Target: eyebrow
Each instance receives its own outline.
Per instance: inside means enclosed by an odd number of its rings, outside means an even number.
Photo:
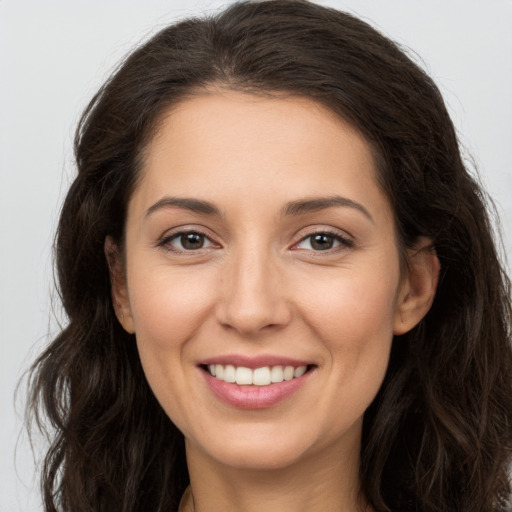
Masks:
[[[293,201],[286,204],[282,212],[283,216],[296,216],[308,213],[314,212],[333,207],[346,207],[355,209],[364,214],[371,222],[375,222],[369,211],[361,204],[351,199],[339,196],[332,196],[328,197],[315,197],[302,200]]]
[[[197,213],[216,216],[221,216],[220,210],[216,206],[209,202],[192,198],[182,198],[166,196],[161,199],[151,206],[146,212],[145,216],[147,217],[159,210],[170,207],[177,207]]]
[[[316,197],[289,202],[282,208],[282,216],[297,216],[333,207],[347,207],[355,209],[364,214],[370,221],[374,222],[373,217],[365,207],[359,203],[351,199],[339,196],[331,196],[329,197]],[[190,198],[184,198],[165,196],[150,207],[146,212],[145,216],[147,217],[159,210],[169,207],[176,207],[188,210],[192,212],[221,217],[221,211],[213,204],[207,201]]]

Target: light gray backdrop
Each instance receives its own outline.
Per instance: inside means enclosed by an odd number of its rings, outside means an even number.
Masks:
[[[114,64],[136,44],[176,18],[217,8],[227,2],[215,0],[118,0],[48,0],[0,0],[0,512],[40,511],[32,454],[25,434],[19,437],[23,422],[15,413],[13,393],[19,378],[56,328],[51,316],[50,292],[52,285],[51,243],[61,201],[74,171],[71,148],[73,130],[81,111]],[[359,14],[392,38],[415,51],[441,88],[460,133],[461,140],[478,164],[484,182],[497,202],[502,219],[507,253],[512,249],[512,0],[431,0],[424,2],[409,0],[366,1],[362,0],[328,0],[319,2]],[[18,411],[22,411],[24,395],[21,387]],[[41,449],[38,441],[36,453]]]

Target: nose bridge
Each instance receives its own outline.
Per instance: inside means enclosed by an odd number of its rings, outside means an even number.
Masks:
[[[224,276],[221,304],[219,310],[219,320],[223,325],[231,327],[242,333],[247,334],[255,333],[266,327],[276,327],[285,325],[289,321],[290,312],[284,296],[280,274],[275,256],[270,249],[264,247],[257,243],[247,243],[237,248],[232,254]]]

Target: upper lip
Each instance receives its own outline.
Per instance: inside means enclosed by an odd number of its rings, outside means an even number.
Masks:
[[[211,357],[203,360],[198,364],[203,365],[213,365],[217,364],[225,366],[226,365],[232,365],[238,367],[245,367],[253,369],[269,366],[269,367],[278,366],[291,366],[295,367],[312,365],[312,362],[293,358],[273,355],[269,355],[249,356],[233,354],[234,355],[223,355]]]

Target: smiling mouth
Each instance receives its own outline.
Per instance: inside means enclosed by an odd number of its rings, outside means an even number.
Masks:
[[[255,385],[256,386],[266,386],[292,380],[300,377],[313,368],[316,365],[311,365],[293,366],[289,365],[285,366],[281,365],[265,366],[253,369],[241,366],[214,364],[202,365],[203,369],[216,379],[228,383],[234,383],[243,386]]]

